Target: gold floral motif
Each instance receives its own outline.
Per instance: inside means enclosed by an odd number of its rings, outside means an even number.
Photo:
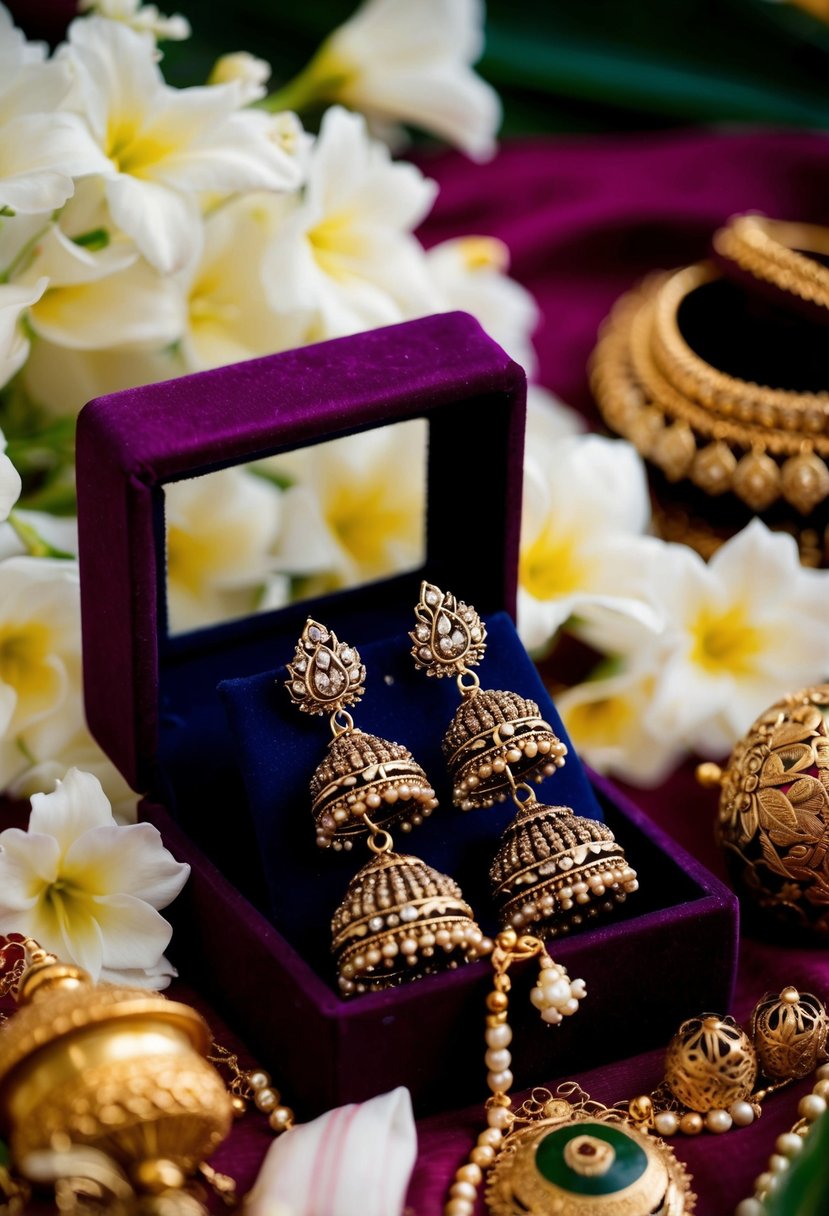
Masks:
[[[417,623],[410,635],[413,645],[411,653],[416,667],[431,676],[461,675],[481,662],[486,649],[486,629],[477,612],[472,606],[460,601],[450,592],[445,592],[424,580],[421,585],[419,601],[414,610]]]
[[[783,698],[761,716],[733,752],[723,779],[717,833],[729,856],[730,865],[742,888],[762,907],[776,911],[789,921],[809,928],[822,935],[829,934],[829,738],[826,719],[829,714],[829,685],[806,689]]]

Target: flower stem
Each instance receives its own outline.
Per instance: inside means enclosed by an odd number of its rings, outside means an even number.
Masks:
[[[295,78],[266,97],[257,105],[272,112],[292,111],[300,112],[318,103],[336,100],[352,74],[345,64],[323,44],[309,64]]]
[[[18,537],[25,547],[29,555],[37,557],[48,557],[64,559],[71,559],[72,555],[53,546],[38,533],[34,526],[20,518],[19,514],[15,511],[11,511],[8,517],[8,521]]]

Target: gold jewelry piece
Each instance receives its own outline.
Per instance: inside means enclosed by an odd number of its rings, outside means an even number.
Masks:
[[[457,1169],[443,1216],[473,1216],[477,1192],[487,1171],[485,1197],[490,1216],[596,1216],[598,1210],[610,1216],[676,1216],[692,1212],[695,1202],[685,1170],[664,1142],[633,1127],[623,1113],[594,1102],[574,1083],[562,1084],[555,1093],[537,1087],[529,1099],[513,1110],[509,1094],[513,1074],[492,1074],[492,1064],[498,1064],[512,1036],[507,1019],[511,984],[510,969],[515,963],[540,958],[542,975],[530,998],[539,1006],[539,989],[557,997],[550,1009],[559,1015],[545,1019],[555,1022],[576,1011],[585,991],[582,980],[570,981],[564,969],[550,960],[541,940],[507,930],[498,935],[492,955],[493,989],[487,998],[486,1045],[487,1082],[492,1094],[486,1103],[487,1128],[480,1134],[467,1162]]]
[[[785,695],[761,715],[735,747],[724,771],[711,762],[698,766],[697,777],[705,785],[721,785],[717,830],[735,889],[754,914],[776,930],[784,929],[790,937],[829,939],[829,886],[825,866],[825,845],[829,828],[829,685],[822,684]]]
[[[732,217],[725,226],[716,233],[713,239],[714,248],[720,256],[735,263],[740,269],[788,294],[792,294],[823,309],[829,309],[829,268],[808,253],[829,256],[829,229],[816,225],[775,220],[756,214],[745,214]]]
[[[397,822],[404,831],[419,823],[438,805],[425,774],[404,746],[359,731],[346,708],[361,700],[366,671],[355,648],[343,644],[324,626],[309,618],[287,671],[286,688],[302,713],[329,714],[333,740],[310,785],[318,833],[317,844],[351,849],[353,837],[365,837],[374,856],[352,879],[332,920],[332,950],[336,958],[340,990],[346,995],[385,988],[480,957],[491,949],[455,881],[414,856],[395,853],[388,826]]]
[[[762,386],[725,374],[701,359],[685,340],[678,323],[679,306],[688,294],[720,277],[713,266],[704,262],[667,275],[653,275],[620,299],[604,326],[591,363],[591,386],[605,421],[674,482],[687,478],[711,497],[730,491],[755,511],[763,511],[782,497],[804,516],[829,497],[829,393],[799,393]]]
[[[238,1056],[223,1046],[213,1041],[207,1059],[217,1067],[227,1069],[231,1078],[228,1085],[234,1117],[239,1118],[246,1113],[250,1102],[261,1112],[267,1116],[270,1128],[278,1135],[294,1127],[294,1111],[282,1103],[280,1091],[273,1086],[270,1075],[262,1069],[245,1070],[240,1066]]]
[[[655,1130],[659,1135],[670,1136],[680,1132],[693,1136],[705,1129],[717,1135],[751,1123],[762,1114],[762,1104],[769,1095],[805,1076],[826,1057],[826,1043],[829,1021],[823,1002],[811,994],[800,994],[794,987],[786,987],[776,997],[768,993],[756,1005],[750,1021],[750,1036],[731,1018],[707,1013],[685,1021],[670,1041],[666,1054],[664,1083],[650,1095],[638,1095],[627,1104],[627,1114],[641,1130]],[[757,1075],[762,1075],[766,1084],[756,1090]]]
[[[205,1058],[210,1042],[210,1033],[201,1016],[189,1007],[146,990],[112,985],[96,985],[82,968],[61,962],[29,939],[25,941],[26,965],[16,989],[18,1011],[0,1029],[0,1122],[21,1172],[55,1149],[89,1149],[119,1162],[132,1189],[144,1198],[142,1212],[204,1211],[186,1192],[188,1180],[228,1134],[232,1119],[230,1096],[216,1071]]]
[[[410,635],[415,666],[433,678],[455,677],[462,702],[444,736],[443,751],[453,783],[453,803],[463,810],[491,806],[497,801],[504,802],[515,781],[534,780],[537,784],[564,764],[567,749],[541,717],[538,705],[511,692],[481,689],[477,674],[471,669],[481,663],[486,647],[486,629],[475,608],[425,581],[421,585],[419,601],[414,610],[417,623]]]
[[[338,641],[336,635],[309,617],[296,648],[294,659],[287,666],[286,686],[293,701],[302,712],[317,715],[329,714],[333,737],[325,757],[311,779],[312,810],[317,827],[318,846],[351,849],[353,841],[369,835],[367,814],[376,828],[399,826],[406,832],[420,823],[439,805],[427,778],[406,747],[356,729],[347,708],[362,700],[366,673],[357,650]]]
[[[533,927],[552,937],[621,902],[638,888],[637,880],[612,832],[602,822],[575,815],[570,808],[539,803],[528,781],[540,782],[563,765],[567,749],[541,717],[538,705],[511,692],[483,690],[473,667],[483,660],[487,631],[474,608],[424,580],[415,612],[417,623],[411,635],[415,665],[436,678],[455,675],[462,702],[445,735],[443,748],[454,783],[454,802],[459,808],[487,807],[510,796],[520,812],[504,833],[489,873],[502,927],[518,929]]]

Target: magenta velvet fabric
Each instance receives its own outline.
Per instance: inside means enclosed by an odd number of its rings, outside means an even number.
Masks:
[[[829,140],[825,135],[781,132],[726,134],[691,132],[592,138],[560,138],[504,148],[492,164],[473,167],[456,155],[422,164],[440,183],[439,201],[422,235],[428,244],[469,231],[498,236],[511,247],[513,274],[534,292],[544,315],[536,337],[540,382],[591,416],[586,364],[598,327],[619,294],[650,269],[677,266],[706,255],[714,229],[735,211],[756,210],[780,218],[829,223]],[[807,1081],[769,1100],[762,1118],[753,1127],[719,1137],[674,1140],[678,1153],[694,1176],[698,1216],[727,1216],[751,1189],[754,1178],[764,1167],[777,1135],[794,1122],[798,1097],[810,1086]],[[733,1015],[746,1019],[759,996],[790,983],[829,999],[829,955],[825,951],[773,946],[743,937]],[[411,1216],[439,1216],[452,1175],[482,1124],[478,1109],[421,1122],[419,1162],[409,1192]],[[716,794],[698,790],[689,764],[658,791],[631,791],[640,806],[715,873],[725,873],[713,837]],[[661,1078],[661,1052],[657,1051],[576,1078],[597,1099],[612,1102],[648,1089]],[[551,1034],[549,1076],[567,1078],[567,1024]],[[619,974],[606,982],[625,983]]]

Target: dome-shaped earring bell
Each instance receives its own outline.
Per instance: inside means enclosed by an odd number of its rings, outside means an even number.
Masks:
[[[569,807],[540,805],[529,787],[517,786],[519,813],[505,831],[489,873],[502,926],[543,933],[548,938],[560,935],[603,913],[609,913],[639,887],[637,877],[610,829],[603,822],[575,815]]]

